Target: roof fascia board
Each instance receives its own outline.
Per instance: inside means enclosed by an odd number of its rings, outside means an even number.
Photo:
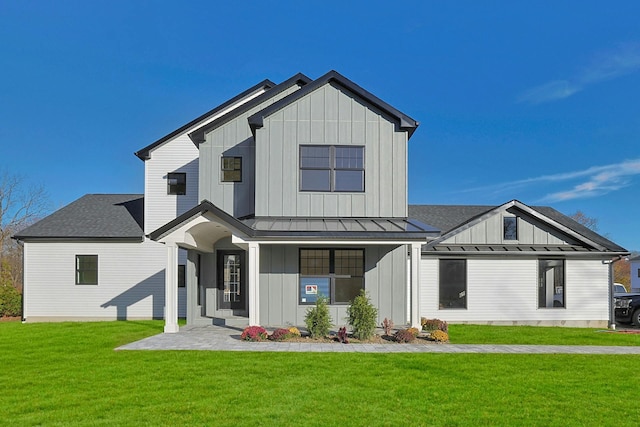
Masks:
[[[272,88],[277,85],[268,79],[266,79],[255,85],[200,116],[186,124],[149,145],[133,153],[142,160],[149,160],[151,151],[164,143],[196,126],[210,117],[232,106],[245,98],[262,89],[268,92]]]
[[[334,83],[344,88],[398,120],[400,128],[407,131],[409,139],[419,125],[417,121],[406,115],[350,80],[340,74],[336,71],[332,70],[309,84],[302,89],[284,98],[255,114],[249,117],[249,123],[255,134],[255,128],[261,128],[264,124],[264,118],[267,117],[315,90],[327,84]]]
[[[205,141],[205,137],[207,133],[239,116],[250,109],[276,95],[288,89],[294,85],[304,86],[311,82],[311,79],[301,73],[299,73],[273,87],[266,92],[256,97],[244,104],[213,121],[197,128],[191,131],[188,135],[192,142],[197,146]]]
[[[434,258],[457,257],[463,256],[466,257],[485,258],[489,259],[518,257],[537,258],[546,258],[550,257],[565,258],[578,258],[583,259],[588,258],[609,260],[613,256],[624,256],[629,253],[619,252],[574,252],[552,251],[545,252],[535,251],[508,251],[498,252],[494,251],[490,252],[486,251],[446,251],[435,251],[422,248],[422,255],[427,255]]]
[[[65,243],[78,242],[100,242],[115,243],[119,242],[128,243],[137,243],[144,242],[145,238],[144,236],[134,237],[78,237],[60,236],[34,237],[15,235],[17,236],[12,236],[12,239],[26,243],[48,243],[61,242]]]

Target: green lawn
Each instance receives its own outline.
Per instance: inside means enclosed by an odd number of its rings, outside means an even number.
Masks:
[[[113,351],[115,347],[162,331],[162,322],[129,322],[37,324],[0,323],[0,383],[4,387],[0,399],[0,426],[56,425],[319,425],[445,425],[449,426],[486,425],[638,425],[639,415],[635,370],[640,361],[638,356],[438,354],[347,354],[249,353],[191,351]],[[494,333],[487,327],[451,326],[453,342],[511,341],[504,337],[515,336],[551,343],[596,344],[639,344],[636,336],[610,334],[588,330],[568,332],[550,328],[506,328],[506,334]]]

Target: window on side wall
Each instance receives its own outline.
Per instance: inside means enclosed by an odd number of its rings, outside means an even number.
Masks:
[[[518,240],[518,236],[517,217],[503,217],[503,239],[506,241],[512,240],[513,241]]]
[[[300,145],[300,191],[337,192],[364,192],[364,146],[307,145]]]
[[[325,296],[330,304],[350,304],[364,286],[364,249],[300,249],[300,263],[299,304],[315,304],[319,295]]]
[[[538,269],[539,276],[538,291],[538,308],[564,308],[566,303],[565,298],[565,261],[556,259],[540,259]]]
[[[178,265],[178,287],[185,287],[186,285],[186,266],[184,265]]]
[[[439,262],[439,308],[444,309],[467,308],[467,275],[466,260],[462,259],[441,259]]]
[[[221,158],[221,182],[242,182],[242,157],[230,157],[226,156]]]
[[[173,172],[175,173],[167,173],[167,194],[172,195],[186,195],[186,173],[179,173]]]
[[[98,285],[98,255],[76,255],[75,264],[75,281],[76,285]]]

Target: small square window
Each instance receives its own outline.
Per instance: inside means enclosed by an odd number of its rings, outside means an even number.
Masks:
[[[186,195],[186,173],[167,173],[167,194],[172,195]]]
[[[517,217],[503,217],[503,236],[504,240],[518,240],[518,236]]]
[[[221,162],[221,182],[242,182],[242,157],[222,157]]]
[[[76,285],[98,285],[98,255],[76,255],[75,275],[76,279],[75,281]]]

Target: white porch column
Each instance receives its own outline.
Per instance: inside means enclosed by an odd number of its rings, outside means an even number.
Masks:
[[[259,276],[260,254],[260,248],[258,243],[250,242],[248,245],[248,287],[249,309],[249,326],[256,326],[260,325],[259,300]]]
[[[178,322],[178,274],[177,270],[178,260],[178,249],[176,244],[171,242],[166,242],[167,252],[167,262],[165,272],[165,305],[164,316],[165,320],[164,333],[175,333],[179,331]]]
[[[412,243],[411,246],[411,293],[410,297],[411,301],[411,326],[416,328],[421,329],[419,310],[420,279],[420,274],[419,270],[421,255],[421,243]]]

